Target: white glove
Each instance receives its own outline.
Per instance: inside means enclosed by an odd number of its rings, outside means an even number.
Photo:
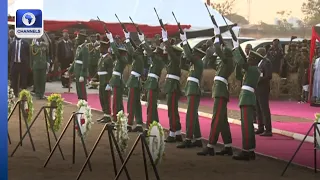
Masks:
[[[79,77],[79,82],[84,82],[84,77],[80,76],[82,77]]]
[[[239,41],[237,41],[239,40],[235,41],[232,39],[233,44],[233,48],[235,48],[239,47]]]
[[[112,33],[110,32],[111,33],[106,33],[107,38],[108,38],[110,43],[114,42]]]
[[[48,74],[50,66],[50,63],[47,63],[47,68],[46,73]]]
[[[185,42],[187,40],[186,33],[182,34],[180,32],[180,38],[182,42]]]
[[[162,29],[162,36],[163,42],[164,42],[168,41],[168,37],[167,32],[166,30]]]
[[[214,26],[213,29],[214,27],[214,31],[215,35],[220,35],[220,31],[219,27]]]
[[[112,89],[112,88],[108,83],[105,89],[107,91],[111,91]]]
[[[124,34],[126,39],[130,39],[130,32],[125,32],[123,29]]]
[[[145,39],[144,34],[141,34],[141,35],[138,33],[139,40],[143,43],[145,42]]]

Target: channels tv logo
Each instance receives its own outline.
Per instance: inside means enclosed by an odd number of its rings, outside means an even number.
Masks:
[[[16,24],[15,33],[18,38],[41,38],[41,37],[43,34],[43,26],[42,11],[39,9],[20,9],[16,11]]]

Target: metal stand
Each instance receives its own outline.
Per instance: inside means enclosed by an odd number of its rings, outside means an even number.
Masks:
[[[120,149],[117,142],[115,137],[113,133],[114,127],[114,125],[110,124],[105,124],[98,137],[90,153],[77,176],[77,180],[79,180],[81,177],[84,170],[86,166],[90,160],[93,154],[101,139],[105,132],[106,131],[108,131],[109,144],[111,149],[111,153],[113,164],[114,172],[116,177],[118,171],[117,170],[116,162],[115,158],[114,147],[112,146],[115,146],[117,153],[120,159],[121,163],[124,163],[124,160],[120,151]],[[127,170],[125,166],[124,169],[128,180],[132,180],[131,179]]]
[[[305,140],[312,130],[314,131],[314,173],[317,173],[317,151],[319,147],[316,146],[320,146],[320,142],[317,142],[316,136],[318,132],[319,136],[320,136],[320,131],[317,125],[320,125],[320,122],[316,122],[312,124],[312,125],[308,131],[304,138],[301,142],[293,155],[290,160],[287,164],[281,175],[282,176],[284,175],[289,166],[292,162],[296,155],[299,151],[303,144]]]
[[[78,129],[79,128],[78,132],[80,137],[83,148],[86,158],[88,157],[88,153],[84,140],[82,133],[81,135],[80,127],[81,127],[77,119],[77,115],[81,115],[84,113],[73,112],[66,125],[62,131],[61,135],[60,136],[56,142],[56,143],[54,146],[52,151],[50,151],[50,153],[45,162],[43,166],[45,168],[50,160],[57,147],[60,147],[59,144],[63,137],[71,122],[72,120],[73,122],[73,127],[72,125],[73,133],[73,149],[72,154],[73,156],[72,163],[75,164],[75,141],[76,133],[75,126],[77,125]],[[89,168],[91,172],[92,170],[91,165],[89,161]]]
[[[55,132],[53,129],[52,120],[50,120],[50,116],[48,114],[47,109],[52,109],[57,107],[49,106],[42,106],[41,108],[31,123],[29,127],[27,124],[26,118],[25,120],[25,124],[26,122],[27,129],[25,133],[21,138],[19,142],[11,154],[11,157],[13,157],[13,156],[17,150],[20,144],[21,147],[23,141],[27,134],[29,134],[30,139],[33,147],[34,149],[34,144],[33,144],[30,131],[32,127],[38,118],[42,111],[44,113],[44,117],[45,121],[44,121],[46,128],[46,132],[48,140],[49,147],[49,151],[51,151],[51,141],[48,124],[50,124],[50,127],[53,135],[56,141],[57,141],[57,137]],[[64,160],[64,156],[60,147],[59,145],[59,150],[63,160]],[[20,108],[21,110],[21,107]],[[10,116],[9,117],[10,119]],[[35,149],[34,150],[35,152]]]
[[[149,148],[146,139],[146,135],[145,133],[141,133],[137,138],[133,146],[129,152],[128,155],[125,160],[116,176],[114,180],[118,180],[123,170],[130,159],[130,158],[139,142],[140,140],[142,148],[144,165],[145,173],[145,179],[148,180],[149,180],[149,177],[147,167],[148,167],[147,163],[146,156],[148,156],[150,161],[155,175],[157,180],[160,180],[159,174],[156,166],[154,162]]]

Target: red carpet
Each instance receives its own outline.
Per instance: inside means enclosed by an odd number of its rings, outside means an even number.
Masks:
[[[288,161],[291,157],[298,146],[300,142],[287,137],[278,135],[274,135],[272,138],[268,138],[257,136],[257,147],[256,151],[260,153],[280,159]],[[313,167],[313,144],[309,143],[304,143],[304,144],[294,160],[294,163],[310,167]],[[231,124],[231,129],[233,137],[233,145],[236,147],[241,147],[241,130],[240,126]],[[199,117],[203,139],[209,137],[211,120],[207,118]],[[91,107],[97,109],[101,109],[99,101],[98,95],[94,94],[90,94],[88,97],[88,101]],[[169,124],[166,110],[158,109],[159,116],[160,122],[165,128],[169,128]],[[78,100],[75,94],[62,94],[62,97],[67,101],[76,104]],[[185,130],[185,113],[180,113],[181,122],[184,132]],[[146,107],[142,107],[144,120],[146,117]],[[126,102],[124,102],[124,106],[126,107]],[[320,159],[318,155],[318,163]]]

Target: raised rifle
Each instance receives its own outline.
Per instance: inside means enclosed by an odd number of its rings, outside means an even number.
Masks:
[[[100,20],[99,16],[97,16],[98,21],[102,23],[103,25],[103,27],[105,31],[105,33],[110,33],[110,32],[107,28],[105,23],[104,22]]]
[[[219,28],[219,27],[214,17],[211,13],[206,3],[204,3],[210,17],[212,22],[215,27]],[[224,40],[223,39],[221,35],[219,37],[220,44],[221,43],[225,46]]]
[[[125,33],[128,33],[128,31],[126,27],[120,20],[117,15],[116,13],[115,15],[122,28]],[[130,42],[134,49],[137,49],[139,47],[133,42],[132,38],[129,38]]]
[[[136,30],[140,36],[141,35],[143,34],[138,25],[134,23],[134,22],[130,16],[129,17],[129,18],[134,26],[135,26]]]
[[[164,25],[162,19],[160,19],[156,9],[155,7],[154,10],[157,16],[159,22],[162,28],[162,29],[166,30]]]
[[[173,11],[172,14],[176,22],[179,29],[179,33],[183,35],[185,33],[182,28],[180,24],[180,21],[179,23],[174,13]],[[192,51],[192,49],[189,44],[190,43],[187,43],[190,50]]]

